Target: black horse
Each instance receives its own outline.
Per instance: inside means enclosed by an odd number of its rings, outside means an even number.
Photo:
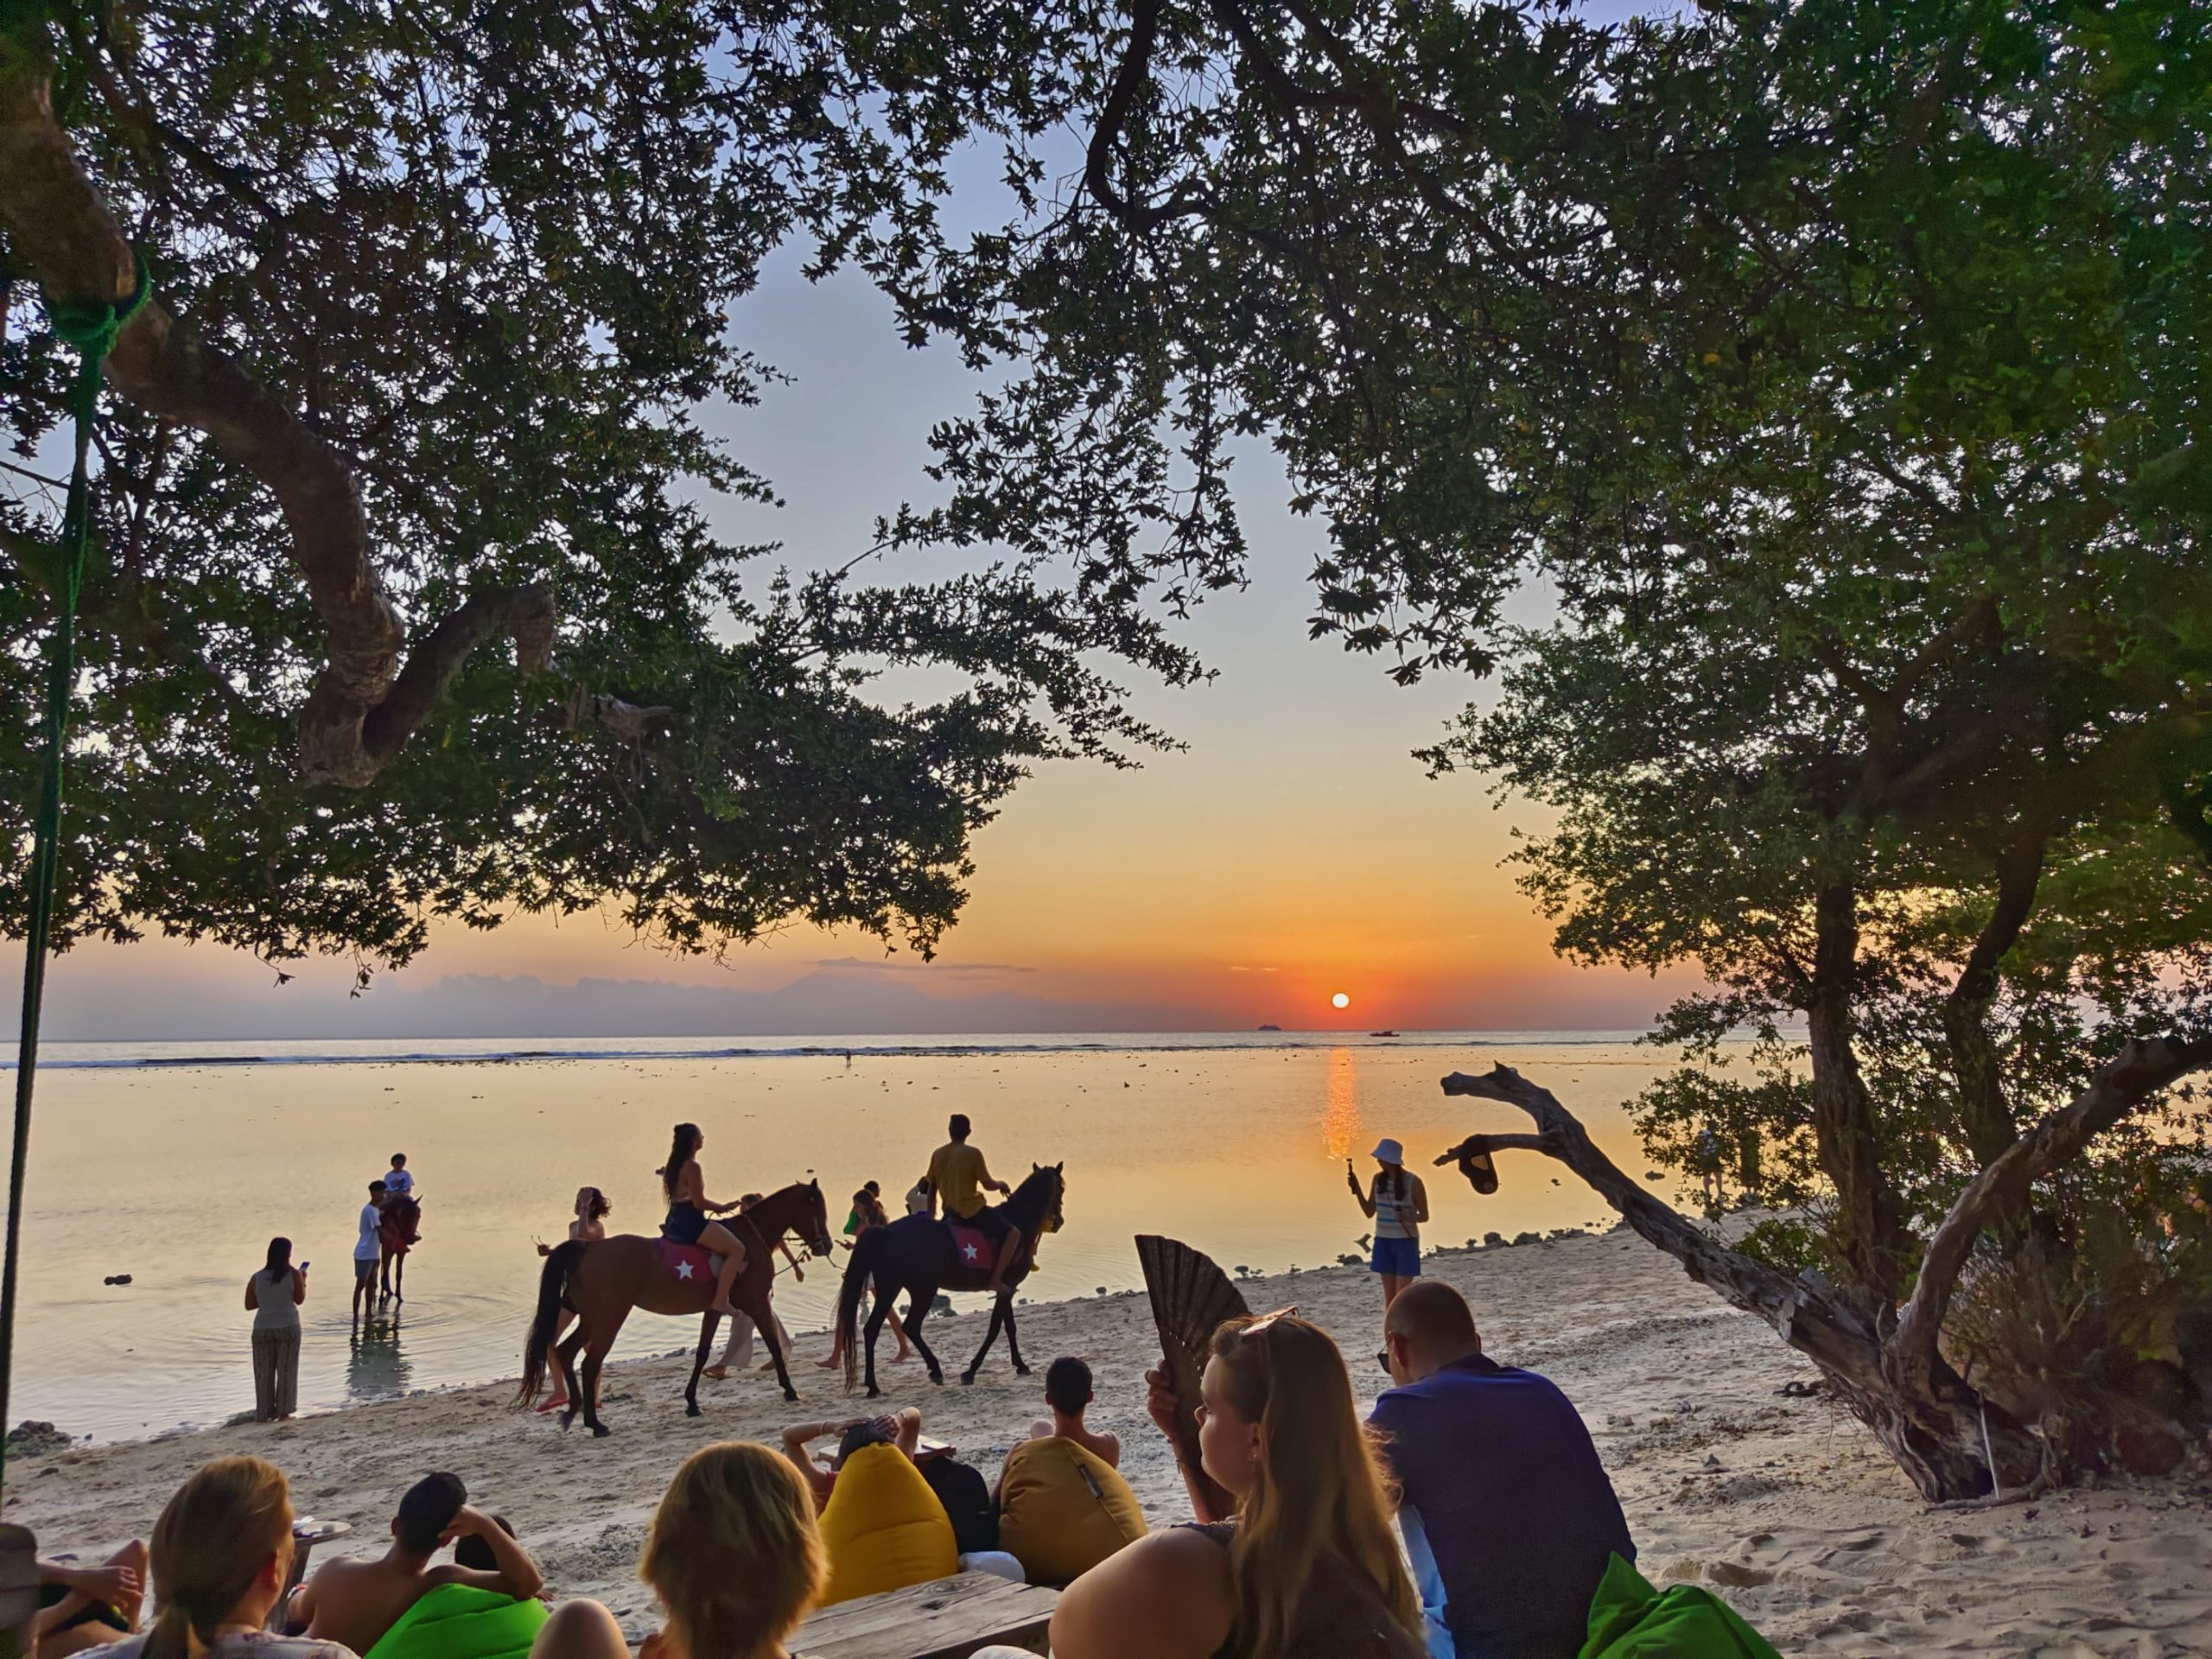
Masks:
[[[865,1331],[866,1381],[869,1397],[880,1395],[875,1376],[875,1344],[895,1294],[904,1289],[910,1298],[903,1329],[926,1365],[932,1382],[942,1384],[944,1377],[938,1358],[922,1338],[922,1328],[940,1289],[970,1291],[988,1289],[989,1272],[961,1262],[948,1224],[918,1214],[871,1230],[860,1239],[848,1264],[838,1301],[837,1328],[843,1345],[847,1388],[855,1386],[861,1363],[858,1318],[863,1290],[873,1281],[877,1299]],[[1001,1224],[1020,1230],[1020,1260],[1007,1263],[986,1338],[961,1379],[970,1384],[1003,1325],[1017,1374],[1030,1374],[1019,1352],[1013,1306],[1014,1293],[1033,1266],[1039,1235],[1058,1230],[1062,1224],[1063,1166],[1046,1166],[1033,1165],[1033,1173],[994,1213]]]

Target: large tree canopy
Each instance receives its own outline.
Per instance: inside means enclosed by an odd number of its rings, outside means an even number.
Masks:
[[[1095,664],[1108,652],[1179,683],[1197,669],[1154,623],[1090,613],[1033,557],[944,581],[878,583],[805,549],[820,575],[747,585],[748,550],[716,540],[695,501],[703,489],[766,499],[771,486],[701,434],[703,402],[750,403],[772,376],[727,322],[773,249],[798,241],[817,274],[852,263],[888,282],[931,245],[948,155],[977,119],[958,86],[891,90],[798,5],[33,3],[11,0],[0,21],[0,404],[16,451],[0,514],[0,622],[10,795],[29,798],[57,496],[39,483],[39,444],[61,418],[69,362],[32,300],[111,300],[130,292],[143,255],[156,297],[111,359],[95,571],[90,580],[58,938],[129,937],[146,924],[285,958],[321,948],[404,962],[438,915],[487,925],[511,909],[613,903],[641,930],[684,949],[714,949],[797,916],[931,946],[962,902],[968,836],[1037,757],[1123,753],[1154,742]],[[957,690],[922,706],[884,707],[866,681],[899,663],[949,667]],[[969,25],[1021,38],[1013,8],[996,18],[915,20],[956,47]]]
[[[1809,1353],[1931,1496],[1964,1496],[2077,1456],[2053,1408],[1980,1395],[1939,1339],[1968,1271],[2077,1270],[2064,1173],[2212,1059],[2205,966],[2212,934],[2212,470],[2204,466],[2212,43],[2183,0],[1802,0],[1599,29],[1551,6],[1217,0],[972,6],[753,3],[114,8],[48,27],[15,0],[0,67],[0,212],[8,269],[65,297],[120,296],[143,248],[164,307],[123,338],[89,673],[70,925],[124,933],[143,918],[283,953],[330,944],[404,957],[429,915],[617,899],[644,928],[703,948],[797,913],[931,940],[957,906],[967,833],[1035,754],[1143,742],[1090,652],[1189,679],[1165,623],[1245,571],[1230,472],[1241,442],[1271,442],[1322,535],[1313,624],[1400,676],[1501,670],[1495,695],[1435,749],[1561,810],[1527,871],[1571,953],[1641,965],[1695,963],[1719,988],[1668,1019],[1697,1060],[1745,1020],[1772,1033],[1751,1087],[1699,1067],[1646,1103],[1662,1136],[1704,1117],[1772,1135],[1821,1235],[1792,1262],[1726,1250],[1620,1185],[1538,1096],[1495,1083],[1647,1233]],[[790,238],[869,273],[915,342],[944,338],[993,378],[934,438],[941,497],[891,517],[887,548],[955,547],[1004,561],[954,583],[866,589],[851,570],[748,594],[683,491],[767,488],[698,435],[700,399],[753,397],[765,374],[722,326],[767,251]],[[957,237],[940,212],[962,145],[1001,151],[1010,219]],[[36,330],[7,337],[10,415],[28,442],[54,418],[60,371]],[[949,663],[971,689],[916,710],[867,701],[871,668]],[[22,708],[35,579],[5,618]],[[1538,582],[1557,624],[1510,626],[1505,601]],[[18,510],[7,545],[34,579],[33,523]]]

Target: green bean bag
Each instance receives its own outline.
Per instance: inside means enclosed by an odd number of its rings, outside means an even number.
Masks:
[[[1700,1586],[1680,1583],[1659,1592],[1618,1554],[1612,1556],[1589,1611],[1586,1641],[1578,1659],[1781,1659],[1777,1651],[1720,1599]]]
[[[543,1604],[535,1599],[518,1600],[496,1592],[450,1583],[435,1587],[422,1596],[372,1648],[363,1659],[526,1659],[536,1636],[549,1617]]]

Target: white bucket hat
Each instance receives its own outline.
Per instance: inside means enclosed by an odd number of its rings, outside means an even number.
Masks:
[[[1376,1160],[1393,1165],[1403,1165],[1403,1150],[1398,1140],[1386,1137],[1378,1141],[1372,1154]]]

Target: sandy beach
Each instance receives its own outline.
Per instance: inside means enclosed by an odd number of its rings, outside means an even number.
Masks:
[[[1428,1268],[1468,1293],[1493,1357],[1545,1371],[1577,1402],[1613,1474],[1651,1579],[1700,1579],[1720,1590],[1786,1654],[2120,1656],[2156,1659],[2212,1652],[2212,1482],[2203,1477],[2110,1484],[1982,1512],[1930,1512],[1864,1430],[1823,1399],[1784,1398],[1777,1390],[1815,1375],[1754,1320],[1725,1306],[1638,1238],[1622,1233],[1430,1257]],[[287,1469],[300,1512],[353,1523],[353,1547],[377,1551],[398,1491],[423,1471],[447,1467],[464,1476],[476,1501],[509,1517],[543,1564],[554,1594],[605,1599],[635,1637],[652,1628],[653,1613],[633,1574],[645,1524],[671,1473],[690,1449],[719,1438],[771,1438],[784,1422],[855,1411],[836,1376],[814,1369],[827,1337],[800,1333],[802,1402],[786,1407],[768,1379],[733,1380],[711,1390],[701,1420],[683,1416],[680,1363],[671,1357],[610,1367],[603,1393],[612,1437],[601,1441],[507,1409],[511,1386],[443,1390],[271,1426],[246,1425],[27,1459],[11,1465],[7,1518],[35,1527],[43,1548],[91,1554],[147,1531],[170,1490],[207,1458],[248,1451]],[[1141,1415],[1141,1374],[1157,1351],[1146,1299],[1125,1293],[1023,1309],[1024,1346],[1039,1377],[1014,1377],[1000,1349],[975,1387],[933,1389],[915,1366],[884,1368],[887,1403],[920,1405],[927,1429],[989,1473],[1037,1411],[1043,1363],[1061,1352],[1085,1356],[1098,1377],[1094,1424],[1122,1433],[1125,1469],[1155,1526],[1188,1514],[1170,1451]],[[1379,1296],[1367,1273],[1341,1268],[1252,1280],[1243,1288],[1255,1310],[1293,1302],[1340,1337],[1363,1394],[1376,1391]],[[931,1327],[950,1373],[967,1363],[983,1323],[972,1313]]]

